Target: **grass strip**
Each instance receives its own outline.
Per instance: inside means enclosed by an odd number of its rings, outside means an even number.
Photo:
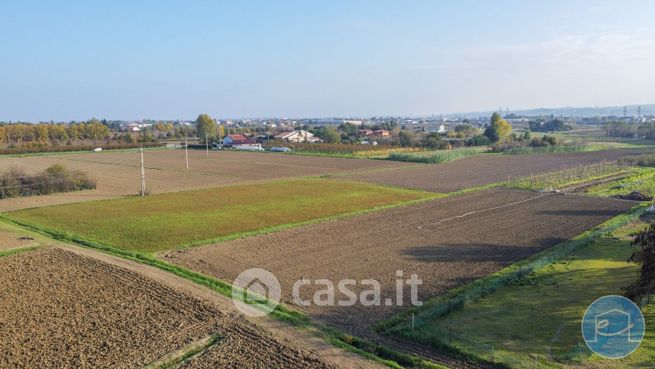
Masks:
[[[194,342],[175,352],[171,353],[152,363],[144,367],[143,369],[170,369],[174,368],[195,356],[205,351],[217,343],[221,338],[215,334]]]
[[[431,321],[461,308],[467,303],[475,301],[492,293],[497,289],[524,278],[534,271],[539,269],[565,257],[574,251],[597,240],[638,217],[645,212],[647,205],[642,204],[634,207],[625,213],[617,216],[569,240],[541,252],[527,259],[517,262],[490,275],[451,290],[447,293],[429,300],[420,307],[414,307],[376,324],[374,328],[377,332],[385,334],[396,334],[412,340],[411,317],[414,316],[414,328],[418,327]],[[433,345],[435,342],[423,342]]]
[[[42,246],[28,246],[26,247],[21,247],[0,251],[0,257],[8,256],[23,253],[32,251],[41,247]]]

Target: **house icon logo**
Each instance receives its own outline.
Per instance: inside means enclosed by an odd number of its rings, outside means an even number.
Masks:
[[[251,268],[239,274],[232,284],[232,299],[235,306],[243,313],[249,316],[256,317],[261,317],[267,315],[275,309],[281,300],[281,288],[278,280],[272,273],[264,269],[256,268]]]
[[[626,357],[635,351],[639,346],[644,337],[645,331],[645,323],[644,318],[638,306],[625,297],[612,295],[603,297],[595,301],[589,306],[582,319],[582,331],[585,342],[592,351],[602,357],[610,359],[618,359]]]

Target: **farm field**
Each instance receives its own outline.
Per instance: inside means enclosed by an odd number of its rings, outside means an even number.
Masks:
[[[233,184],[305,176],[313,176],[364,171],[375,171],[414,165],[416,164],[376,160],[360,159],[346,159],[323,157],[308,157],[292,155],[230,151],[211,151],[208,159],[203,151],[189,150],[190,169],[186,171],[184,151],[171,149],[145,150],[146,186],[153,193],[174,192],[184,190],[215,187]],[[41,206],[90,201],[128,195],[136,195],[140,187],[140,154],[136,151],[110,151],[98,153],[77,153],[16,157],[0,157],[0,172],[16,166],[22,167],[29,173],[41,171],[53,164],[62,164],[72,170],[81,170],[89,174],[97,183],[97,189],[77,192],[23,198],[3,199],[0,203],[0,212]]]
[[[652,330],[647,329],[646,336],[639,349],[629,357],[621,360],[603,360],[596,356],[591,357],[580,333],[580,320],[588,305],[600,296],[622,294],[624,288],[633,283],[637,278],[641,266],[627,261],[634,250],[630,245],[630,233],[644,228],[644,223],[639,222],[630,224],[572,253],[569,257],[534,272],[521,281],[500,288],[493,293],[444,316],[421,325],[415,329],[413,335],[423,340],[437,339],[479,357],[505,364],[512,368],[539,369],[567,367],[620,369],[639,368],[655,368],[655,338]],[[655,324],[655,304],[642,306],[647,328]]]
[[[496,271],[509,264],[527,257],[579,234],[632,207],[637,203],[611,199],[534,193],[525,191],[496,189],[453,196],[422,203],[363,215],[353,218],[335,220],[197,248],[169,252],[162,257],[166,260],[224,280],[233,280],[237,274],[250,267],[260,267],[272,271],[281,282],[286,302],[291,303],[289,295],[294,281],[304,278],[311,280],[326,278],[334,282],[348,277],[356,280],[375,279],[381,282],[383,297],[394,296],[395,271],[403,270],[405,276],[415,273],[425,282],[419,289],[419,298],[424,301],[449,289]],[[394,306],[312,307],[301,308],[318,320],[356,334],[364,334],[371,325],[401,310]],[[310,298],[316,287],[311,286],[302,291]]]
[[[244,367],[257,367],[260,362],[246,354],[254,348],[265,347],[258,359],[266,361],[269,368],[286,368],[291,363],[298,368],[334,368],[312,353],[295,347],[256,329],[243,319],[218,310],[213,306],[186,294],[160,284],[133,272],[58,248],[42,248],[0,258],[0,290],[3,333],[0,337],[0,367],[57,368],[67,367],[84,368],[128,368],[143,367],[208,336],[218,336],[218,345],[222,342],[233,348],[217,355],[227,364],[244,363]],[[278,355],[282,350],[288,354]]]
[[[500,182],[507,181],[508,177],[512,178],[577,166],[585,165],[605,161],[613,161],[628,155],[643,153],[644,149],[617,149],[612,150],[559,154],[509,155],[485,155],[463,158],[455,161],[437,165],[428,165],[410,168],[401,168],[393,171],[363,173],[343,176],[344,179],[355,180],[444,193]]]
[[[378,207],[398,205],[407,202],[435,197],[431,193],[360,183],[314,178],[289,180],[153,195],[145,197],[130,197],[101,201],[29,209],[8,213],[10,218],[61,232],[73,233],[87,239],[114,247],[145,252],[155,252],[192,244],[203,243],[222,238],[239,236],[245,233],[265,230]]]

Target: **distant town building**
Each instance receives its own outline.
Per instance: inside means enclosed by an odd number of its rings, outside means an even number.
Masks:
[[[256,144],[256,140],[244,136],[240,134],[230,134],[232,135],[228,135],[223,138],[223,145],[228,146],[245,145],[252,144]]]
[[[390,136],[390,132],[391,131],[379,129],[381,130],[360,129],[358,132],[360,137],[388,137]]]
[[[312,143],[322,141],[317,137],[308,131],[302,130],[296,130],[290,131],[280,133],[273,137],[277,140],[281,140],[282,141],[300,143],[305,142]]]

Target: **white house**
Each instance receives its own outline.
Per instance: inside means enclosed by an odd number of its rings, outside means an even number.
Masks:
[[[317,137],[308,131],[300,130],[295,130],[293,131],[283,132],[274,136],[275,139],[290,142],[294,142],[298,143],[305,142],[312,143],[322,141]]]

